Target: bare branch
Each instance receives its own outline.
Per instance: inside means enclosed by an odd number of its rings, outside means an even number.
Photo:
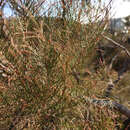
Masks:
[[[108,107],[112,109],[116,110],[127,117],[130,118],[130,109],[129,109],[123,105],[113,101],[109,100],[104,100],[100,99],[102,100],[98,99],[92,99],[84,97],[84,99],[88,102],[92,103],[92,104],[101,106],[102,107]]]
[[[129,57],[130,57],[130,52],[123,46],[112,39],[104,35],[103,36],[104,38],[110,41],[117,46],[121,48],[126,52]]]
[[[130,109],[126,108],[124,105],[114,102],[112,102],[114,106],[115,109],[121,113],[129,118],[130,118]]]

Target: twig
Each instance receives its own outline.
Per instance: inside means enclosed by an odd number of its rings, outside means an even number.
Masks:
[[[114,88],[114,83],[117,83],[119,78],[113,82],[111,78],[109,80],[111,81],[109,82],[107,87],[105,91],[105,97],[109,97],[113,88]],[[117,57],[118,57],[119,53],[117,53],[112,59],[107,71],[109,73],[112,68],[113,64]]]
[[[118,78],[115,80],[113,82],[111,78],[110,81],[111,82],[109,82],[107,87],[105,91],[105,97],[109,97],[113,88],[115,87],[115,83],[116,85],[120,80],[122,77],[121,76],[127,71],[128,67],[128,62],[127,64],[128,60],[126,58],[125,61],[123,64],[123,68],[122,69],[118,71]],[[112,59],[107,71],[109,72],[112,68],[113,64],[113,63],[116,59],[118,56],[120,52],[116,54]]]
[[[104,35],[102,35],[104,38],[110,41],[117,46],[121,48],[126,52],[129,57],[130,57],[130,52],[123,46],[112,39]]]
[[[118,57],[119,53],[117,53],[112,59],[110,64],[108,68],[108,70],[109,72],[112,68],[113,64],[117,57]]]
[[[84,97],[84,98],[86,101],[91,103],[95,105],[98,105],[102,107],[107,107],[112,108],[116,110],[124,115],[129,118],[130,118],[130,109],[129,109],[123,105],[113,101],[109,100],[104,100],[100,99],[102,100],[98,99],[93,99]]]
[[[130,118],[130,109],[127,108],[123,105],[116,102],[112,102],[115,110],[119,111],[121,113],[129,118]]]
[[[105,97],[109,97],[113,88],[114,88],[114,84],[111,78],[110,81],[108,84],[107,88],[106,88],[105,92],[104,96],[105,94]]]

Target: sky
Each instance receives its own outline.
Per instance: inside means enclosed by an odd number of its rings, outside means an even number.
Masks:
[[[114,18],[118,18],[123,17],[130,15],[130,0],[124,0],[126,1],[120,0],[113,0],[112,10],[112,14]]]
[[[12,12],[8,5],[6,5],[6,7],[4,9],[4,14],[7,18],[8,17],[14,14]]]
[[[116,18],[124,17],[130,15],[130,0],[123,0],[125,1],[121,0],[113,0],[111,13],[111,17]],[[11,10],[10,10],[8,6],[7,5],[4,11],[5,16],[7,17],[13,15]],[[105,3],[108,3],[109,0],[104,0]]]

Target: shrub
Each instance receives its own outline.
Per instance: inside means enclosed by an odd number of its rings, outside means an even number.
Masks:
[[[10,34],[8,37],[9,41],[1,39],[0,50],[6,61],[6,64],[1,61],[5,65],[4,72],[7,75],[3,78],[1,74],[1,83],[2,87],[0,92],[1,108],[1,126],[11,129],[15,127],[18,129],[28,126],[32,129],[80,129],[97,129],[114,128],[114,121],[107,116],[115,114],[106,109],[97,108],[85,102],[82,96],[91,97],[101,94],[103,87],[97,84],[97,81],[100,81],[100,76],[91,76],[84,82],[79,83],[73,75],[74,72],[81,72],[86,66],[87,61],[91,60],[91,55],[96,52],[95,48],[101,36],[101,34],[107,21],[107,15],[101,19],[102,22],[98,22],[98,17],[103,9],[94,7],[94,5],[85,5],[89,10],[87,16],[88,20],[88,24],[82,24],[77,20],[75,20],[71,17],[63,18],[58,15],[54,17],[50,16],[44,17],[38,16],[34,14],[29,10],[25,10],[24,15],[26,11],[29,11],[28,16],[22,17],[22,15],[14,18],[14,23],[11,22],[9,28]],[[94,22],[90,12],[97,9],[96,15],[94,17]],[[15,4],[10,2],[13,8],[17,11]],[[83,14],[78,13],[78,18]],[[78,9],[82,5],[78,3]],[[85,8],[84,11],[79,11],[85,13]],[[76,15],[77,12],[72,12]],[[57,13],[60,10],[56,10]]]

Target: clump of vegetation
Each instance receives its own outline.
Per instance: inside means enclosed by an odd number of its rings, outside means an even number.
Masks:
[[[108,20],[107,8],[102,8],[101,1],[97,2],[98,8],[91,3],[86,3],[83,1],[72,1],[66,2],[63,0],[61,2],[57,1],[49,7],[46,13],[43,8],[46,2],[39,3],[31,1],[26,1],[17,2],[14,0],[10,0],[9,3],[12,9],[16,12],[16,16],[10,20],[8,24],[4,25],[9,32],[7,36],[3,30],[2,32],[4,36],[0,39],[0,115],[0,128],[9,129],[23,129],[25,128],[41,130],[66,129],[114,129],[121,125],[120,116],[116,111],[112,111],[106,107],[96,106],[85,100],[84,98],[103,98],[103,92],[107,85],[108,79],[101,80],[106,76],[107,78],[107,73],[105,73],[105,66],[100,62],[100,58],[97,54],[97,46],[102,37],[102,33],[104,32],[104,28]],[[87,24],[81,24],[81,21],[84,14],[86,14]],[[97,70],[94,67],[97,62],[100,63]],[[41,16],[41,11],[45,12],[46,16]],[[99,18],[101,14],[105,16],[103,18]],[[53,14],[54,9],[55,13]]]

